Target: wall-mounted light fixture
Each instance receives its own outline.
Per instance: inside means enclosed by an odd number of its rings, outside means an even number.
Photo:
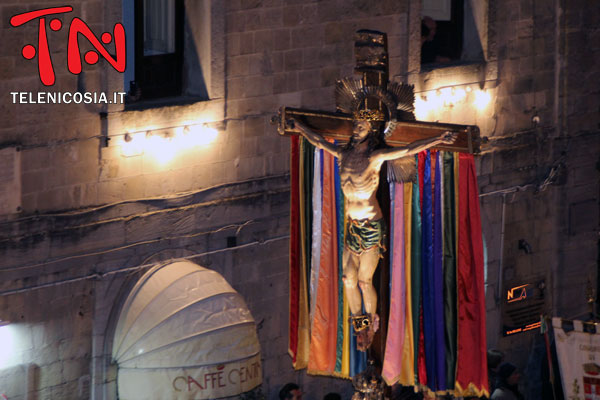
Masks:
[[[143,141],[143,137],[146,133],[140,132],[136,133],[126,133],[123,138],[123,142],[121,146],[122,156],[129,157],[141,155],[143,153],[143,149],[142,145]]]
[[[210,127],[205,123],[204,124],[186,125],[183,130],[183,139],[187,144],[189,146],[207,145],[215,141],[219,132],[215,129]]]
[[[184,125],[157,129],[152,129],[135,132],[129,132],[123,135],[122,134],[121,151],[122,156],[127,157],[138,156],[143,154],[152,156],[159,164],[165,164],[172,160],[181,152],[199,146],[206,146],[215,141],[218,135],[218,131],[214,128],[210,127],[207,123],[193,123]]]
[[[475,96],[473,103],[477,109],[481,111],[485,109],[490,102],[491,100],[491,94],[485,89],[481,90],[477,90],[474,92]]]
[[[463,104],[467,106],[471,105],[479,111],[484,111],[491,101],[491,94],[489,90],[485,88],[480,88],[480,83],[469,83],[465,84],[450,85],[437,88],[416,93],[414,105],[415,105],[415,115],[417,119],[424,120],[429,119],[429,112],[440,112],[445,108],[449,108]]]
[[[526,254],[531,254],[532,252],[532,248],[530,244],[524,239],[520,239],[518,242],[518,248],[519,250],[523,250],[525,253]]]

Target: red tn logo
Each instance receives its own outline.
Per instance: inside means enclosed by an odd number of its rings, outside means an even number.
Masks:
[[[124,26],[120,23],[116,23],[112,33],[104,32],[99,40],[83,20],[76,17],[70,22],[67,47],[67,65],[70,72],[77,75],[82,72],[82,66],[78,35],[82,34],[90,43],[96,51],[92,50],[86,52],[84,59],[90,65],[97,63],[99,59],[98,52],[118,72],[124,72],[126,65],[126,46]],[[55,83],[55,74],[48,43],[46,23],[46,16],[67,13],[74,9],[70,6],[41,9],[16,15],[10,19],[10,24],[15,28],[35,19],[39,19],[38,38],[38,48],[29,43],[23,47],[21,52],[23,57],[30,60],[38,55],[38,69],[41,82],[48,87]],[[62,22],[57,18],[53,18],[48,25],[52,31],[59,31],[62,27]],[[110,55],[102,43],[107,44],[111,43],[114,38],[116,54],[115,59]]]

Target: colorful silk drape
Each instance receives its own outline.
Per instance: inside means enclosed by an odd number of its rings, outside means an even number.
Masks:
[[[487,378],[484,295],[483,288],[483,251],[476,176],[473,155],[431,151],[416,155],[418,178],[414,183],[390,183],[390,204],[381,207],[390,207],[390,308],[382,375],[387,383],[414,386],[420,390],[466,396],[487,394]],[[365,354],[356,350],[355,337],[348,322],[349,312],[341,279],[342,271],[344,223],[344,204],[336,161],[330,154],[316,150],[302,139],[292,138],[291,173],[290,313],[289,350],[296,369],[308,367],[308,373],[341,377],[350,377],[365,369]]]
[[[308,368],[308,373],[349,378],[366,368],[366,354],[356,351],[356,339],[348,322],[350,314],[345,298],[342,280],[342,268],[344,224],[344,200],[341,188],[337,161],[328,153],[318,150],[302,139],[292,138],[291,159],[292,197],[291,226],[295,226],[291,234],[290,245],[290,314],[289,351],[296,369]],[[307,321],[307,329],[303,329],[303,321]]]
[[[457,396],[479,396],[488,394],[483,276],[483,249],[477,183],[472,155],[427,151],[416,156],[418,176],[415,183],[390,183],[390,193],[393,200],[390,205],[392,264],[389,324],[382,375],[389,385],[397,383],[406,386],[415,386],[422,390],[439,394],[448,393]],[[404,196],[405,205],[398,202],[398,193],[411,187],[413,196]],[[404,265],[397,264],[398,248],[404,249]]]

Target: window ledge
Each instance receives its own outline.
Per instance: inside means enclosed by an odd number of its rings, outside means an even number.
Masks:
[[[108,121],[108,136],[121,135],[128,132],[137,132],[152,129],[151,130],[184,125],[192,123],[215,122],[224,120],[224,110],[225,102],[223,98],[208,100],[185,96],[180,97],[135,103],[135,107],[126,106],[123,110],[109,113],[107,117]]]
[[[186,105],[192,104],[205,101],[209,101],[208,99],[198,96],[175,96],[173,97],[168,97],[148,100],[144,100],[133,102],[125,103],[123,111],[139,111],[149,109],[159,108],[171,106]]]
[[[485,65],[486,62],[483,60],[474,60],[470,61],[454,60],[454,61],[443,63],[431,63],[421,64],[421,73],[432,71],[437,69],[454,68],[458,67],[461,68],[466,68],[481,65]]]
[[[459,62],[440,64],[441,63],[423,65],[420,72],[415,72],[408,75],[408,83],[415,85],[415,91],[419,92],[424,91],[431,90],[446,86],[452,86],[478,83],[483,86],[488,87],[495,87],[498,76],[497,61],[481,61],[477,62]]]

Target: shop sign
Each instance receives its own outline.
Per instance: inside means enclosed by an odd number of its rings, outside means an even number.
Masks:
[[[119,368],[118,379],[118,390],[120,399],[127,400],[158,398],[164,398],[186,400],[192,400],[213,399],[232,396],[249,391],[262,383],[262,369],[260,359],[260,353],[245,360],[210,366],[193,368],[164,368],[160,369],[130,368]]]

